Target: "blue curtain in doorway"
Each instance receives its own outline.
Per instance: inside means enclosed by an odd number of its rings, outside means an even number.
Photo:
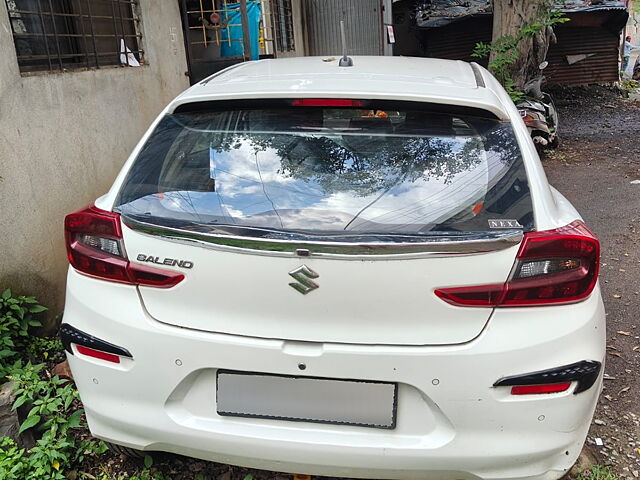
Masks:
[[[229,27],[221,29],[221,57],[242,56],[244,51],[242,21],[239,3],[227,3],[223,12],[221,12],[221,20],[222,24],[228,23]],[[249,58],[256,61],[259,57],[259,26],[261,14],[261,6],[259,1],[251,0],[247,2],[247,13],[249,25],[249,30],[251,50]]]

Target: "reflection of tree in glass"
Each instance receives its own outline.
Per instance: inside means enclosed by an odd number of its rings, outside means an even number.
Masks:
[[[243,143],[251,145],[255,153],[274,150],[281,163],[279,173],[305,182],[319,184],[327,194],[347,192],[364,197],[389,189],[401,181],[412,183],[421,180],[440,179],[449,184],[457,174],[470,170],[486,158],[487,153],[493,153],[506,165],[514,162],[519,156],[511,128],[493,123],[479,136],[444,137],[365,135],[357,135],[333,133],[299,134],[232,132],[216,135],[212,147],[219,152],[240,148]]]

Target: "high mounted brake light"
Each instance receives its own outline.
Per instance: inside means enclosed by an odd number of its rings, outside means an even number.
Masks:
[[[68,256],[70,264],[78,271],[89,276],[111,281],[135,285],[140,285],[167,288],[174,286],[184,279],[184,275],[179,273],[130,263],[127,259],[122,240],[122,233],[119,214],[102,210],[95,207],[89,207],[83,210],[68,215],[65,219],[65,237]]]
[[[554,230],[525,233],[511,276],[506,283],[500,284],[436,289],[435,294],[448,303],[458,306],[485,307],[515,307],[575,303],[588,297],[594,289],[598,277],[600,250],[599,241],[583,222],[575,221],[569,225]]]
[[[292,106],[322,107],[360,107],[364,106],[364,101],[360,100],[346,99],[339,99],[317,98],[306,98],[302,99],[296,99],[292,101]]]

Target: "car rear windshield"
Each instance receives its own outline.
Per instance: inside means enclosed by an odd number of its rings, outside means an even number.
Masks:
[[[533,216],[529,188],[521,154],[511,126],[479,111],[411,102],[298,100],[217,102],[196,104],[161,119],[127,174],[116,203],[116,212],[147,223],[203,232],[291,239],[312,238],[333,240],[367,238],[394,241],[419,240],[427,236],[493,231],[497,228],[533,229]]]

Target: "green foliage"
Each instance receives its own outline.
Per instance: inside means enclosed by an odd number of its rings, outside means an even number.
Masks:
[[[521,42],[526,40],[530,41],[539,33],[554,25],[570,21],[561,11],[553,9],[551,2],[543,1],[541,5],[540,13],[535,20],[524,24],[517,35],[506,35],[499,38],[494,42],[490,44],[479,42],[474,49],[472,56],[478,58],[488,58],[493,52],[494,58],[488,63],[489,70],[498,80],[509,94],[513,101],[517,102],[523,99],[525,95],[516,84],[512,76],[512,67],[520,57],[519,46]]]
[[[0,465],[9,471],[21,471],[25,468],[29,473],[28,478],[35,480],[62,480],[66,478],[65,471],[82,462],[86,455],[97,455],[106,452],[106,446],[103,442],[81,440],[72,430],[85,427],[82,417],[83,411],[79,407],[79,394],[72,383],[56,376],[50,378],[46,375],[45,364],[34,365],[30,362],[24,364],[19,360],[9,368],[9,380],[13,381],[15,398],[13,409],[29,406],[28,414],[20,427],[20,432],[32,429],[41,434],[35,446],[29,451],[20,450],[10,441],[5,440],[0,451]],[[4,480],[1,473],[0,480]]]
[[[620,82],[620,86],[623,91],[624,92],[628,95],[630,93],[634,92],[640,87],[640,83],[638,81],[631,79],[622,78]]]
[[[28,478],[29,466],[28,457],[25,456],[25,450],[18,447],[12,439],[6,437],[1,439],[0,440],[0,480],[7,480],[21,478]]]
[[[612,471],[610,467],[599,465],[593,465],[588,469],[583,472],[578,476],[578,480],[619,480],[620,477],[614,472]]]
[[[139,472],[129,477],[129,480],[171,480],[171,478],[158,471],[152,472],[146,468]]]
[[[38,304],[37,300],[31,296],[13,296],[11,289],[5,289],[0,296],[0,379],[6,375],[8,366],[23,355],[27,350],[27,346],[32,338],[29,335],[30,328],[42,326],[40,321],[32,316],[48,309]]]
[[[172,480],[172,478],[166,475],[159,471],[152,471],[147,467],[146,467],[131,474],[123,473],[115,476],[106,472],[96,477],[91,477],[99,480]],[[198,478],[196,475],[196,479]]]
[[[83,410],[76,410],[70,413],[73,401],[79,399],[78,392],[71,383],[56,376],[48,380],[38,380],[22,377],[22,371],[10,377],[16,384],[17,388],[15,392],[16,398],[13,408],[29,403],[32,407],[21,427],[21,431],[39,424],[39,430],[52,430],[56,431],[71,428],[77,428],[81,426],[80,419]]]
[[[64,466],[73,462],[80,463],[86,454],[102,454],[106,448],[103,443],[78,441],[73,438],[65,438],[55,435],[51,429],[45,433],[32,449],[28,452],[18,447],[12,439],[6,438],[0,439],[0,480],[26,479],[35,480],[63,480],[67,479]],[[70,447],[75,447],[75,451]]]
[[[74,466],[80,464],[87,455],[97,455],[105,452],[107,448],[103,442],[82,440],[76,430],[85,427],[78,393],[72,382],[49,374],[44,363],[35,364],[27,359],[48,360],[52,355],[61,356],[63,350],[60,341],[55,338],[40,338],[30,335],[30,329],[42,325],[33,316],[46,310],[33,296],[14,296],[8,288],[0,296],[0,383],[6,378],[13,382],[15,399],[12,409],[22,409],[28,412],[20,426],[20,433],[33,430],[37,439],[36,445],[28,451],[17,446],[13,440],[6,438],[0,439],[0,479],[28,478],[32,480],[63,480],[67,478],[65,472]]]
[[[32,337],[29,340],[26,350],[27,355],[29,359],[37,361],[48,361],[56,359],[62,360],[64,349],[60,339],[56,337]]]
[[[28,479],[33,480],[67,480],[70,470],[76,470],[77,477],[105,480],[172,480],[152,467],[153,459],[147,455],[144,460],[145,467],[129,475],[125,474],[114,477],[106,472],[97,477],[81,472],[80,467],[87,456],[97,456],[107,452],[107,446],[101,441],[84,439],[81,430],[86,428],[78,392],[72,382],[49,374],[46,363],[34,363],[49,361],[56,357],[61,357],[64,351],[61,342],[55,337],[37,337],[30,335],[30,329],[41,325],[34,315],[46,310],[34,297],[14,296],[9,288],[0,294],[0,385],[6,379],[13,382],[15,400],[12,408],[27,412],[20,426],[20,432],[33,431],[37,440],[35,446],[28,450],[21,448],[11,438],[0,438],[0,480]]]

